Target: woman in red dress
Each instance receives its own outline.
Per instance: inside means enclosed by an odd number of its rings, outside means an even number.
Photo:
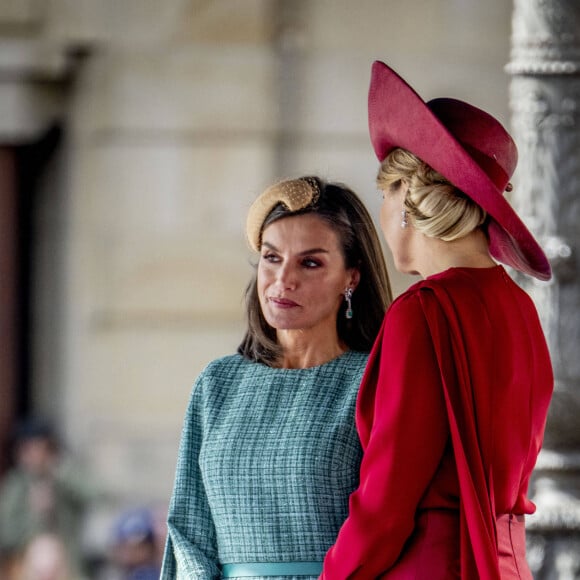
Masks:
[[[509,579],[532,578],[525,556],[525,516],[536,508],[527,496],[529,480],[541,447],[554,378],[545,338],[532,300],[508,275],[501,263],[542,280],[550,279],[550,267],[544,253],[503,196],[518,159],[515,142],[496,119],[469,104],[453,99],[436,99],[426,103],[390,68],[378,60],[373,66],[369,97],[369,124],[372,143],[381,165],[377,180],[384,199],[380,215],[381,227],[398,271],[418,274],[423,278],[391,304],[370,357],[357,402],[357,426],[364,451],[359,488],[351,495],[349,515],[324,562],[323,579]]]

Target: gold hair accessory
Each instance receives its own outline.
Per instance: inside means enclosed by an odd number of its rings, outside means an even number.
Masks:
[[[249,245],[256,252],[260,251],[262,227],[265,219],[274,207],[281,202],[289,211],[298,211],[317,201],[320,191],[318,184],[313,178],[299,178],[279,182],[270,186],[254,201],[249,210],[246,225],[246,234]]]

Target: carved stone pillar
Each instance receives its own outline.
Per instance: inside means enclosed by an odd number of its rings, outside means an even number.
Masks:
[[[554,276],[549,283],[538,283],[522,277],[517,279],[535,299],[547,335],[555,371],[555,392],[549,416],[544,445],[529,489],[538,510],[528,521],[528,559],[536,580],[580,578],[580,2],[576,0],[514,0],[513,28],[511,61],[506,70],[512,75],[511,88],[512,128],[520,153],[519,167],[514,178],[515,187],[512,201],[546,251],[552,264]]]

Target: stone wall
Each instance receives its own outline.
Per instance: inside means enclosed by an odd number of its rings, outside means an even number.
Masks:
[[[10,115],[1,115],[4,134],[31,135],[56,117],[64,129],[63,139],[50,171],[40,185],[35,217],[34,356],[33,393],[38,407],[59,421],[70,444],[118,497],[127,501],[166,500],[170,493],[181,422],[192,382],[206,361],[235,350],[243,329],[242,294],[252,268],[243,235],[244,214],[254,196],[274,179],[313,172],[354,186],[376,216],[380,202],[373,182],[377,166],[367,135],[366,100],[371,62],[377,58],[388,61],[427,98],[443,95],[469,99],[509,123],[507,62],[509,50],[511,4],[500,0],[447,0],[395,2],[235,0],[92,0],[40,2],[0,2],[0,20],[13,34],[1,42],[16,43],[32,62],[30,78],[18,80],[18,87],[43,103],[26,111],[43,116],[31,130],[28,113],[9,126]],[[0,87],[0,109],[5,113],[25,103],[15,96],[7,105],[10,88],[5,80]],[[400,293],[413,279],[394,275],[395,291]]]

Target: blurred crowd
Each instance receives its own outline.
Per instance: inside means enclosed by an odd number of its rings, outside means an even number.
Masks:
[[[11,446],[11,467],[0,479],[0,577],[4,580],[155,580],[159,578],[160,565],[165,538],[165,508],[156,506],[126,506],[111,510],[112,499],[98,484],[98,480],[69,456],[52,426],[44,420],[30,419],[19,424],[14,431]],[[95,547],[86,542],[86,528],[90,514],[99,509],[113,513],[107,520],[104,541]]]

